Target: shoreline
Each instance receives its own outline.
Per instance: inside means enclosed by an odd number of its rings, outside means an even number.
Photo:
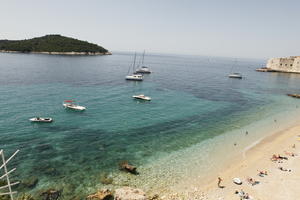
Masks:
[[[0,53],[14,53],[31,54],[39,54],[56,55],[112,55],[112,53],[110,52],[103,53],[97,52],[38,52],[34,51],[26,52],[18,51],[14,51],[0,50]]]
[[[287,156],[289,160],[279,164],[275,163],[270,160],[273,154],[285,156],[284,151],[293,152],[299,155],[300,121],[290,127],[267,136],[257,142],[245,147],[245,152],[243,152],[233,159],[229,165],[225,164],[219,172],[203,180],[196,186],[188,186],[187,190],[183,193],[173,193],[164,195],[162,199],[223,199],[230,200],[239,199],[238,195],[233,193],[237,190],[239,191],[242,189],[253,197],[253,199],[281,199],[292,200],[297,199],[297,186],[300,181],[300,172],[296,170],[300,168],[300,160],[298,156],[292,157]],[[261,182],[257,185],[253,186],[245,182],[248,176]],[[268,176],[263,177],[259,177],[257,170],[264,170],[268,171]],[[231,180],[236,177],[240,178],[243,182],[243,185],[236,185]],[[220,176],[224,180],[220,183],[226,188],[217,188],[217,180]],[[279,165],[292,170],[291,172],[285,172],[278,169]],[[288,186],[285,185],[284,191],[282,191],[283,184],[274,184],[280,181],[287,182]],[[296,148],[291,147],[295,144]]]
[[[294,109],[294,105],[283,109],[275,110],[265,115],[256,114],[252,117],[259,117],[259,119],[245,126],[239,126],[235,129],[230,131],[187,148],[179,150],[173,153],[152,158],[147,164],[137,168],[141,172],[139,176],[135,177],[124,176],[124,174],[113,176],[118,186],[125,182],[129,185],[133,187],[141,188],[151,196],[158,194],[162,200],[188,199],[224,199],[214,197],[218,194],[227,191],[227,184],[225,189],[219,191],[217,185],[217,178],[221,177],[224,181],[228,180],[228,185],[232,185],[232,178],[239,177],[234,173],[240,170],[238,166],[246,160],[251,160],[253,156],[250,152],[257,148],[267,140],[275,140],[277,135],[285,132],[299,125],[299,133],[300,127],[299,111]],[[230,198],[225,198],[231,200],[238,199],[237,195],[232,195],[235,190],[233,189],[229,193]],[[239,178],[246,180],[247,176],[255,177],[257,174],[256,168],[253,175],[250,173]],[[273,154],[266,156],[267,164]],[[274,151],[274,153],[284,155],[283,151]],[[226,176],[231,169],[232,173],[227,179]],[[259,156],[265,154],[258,152]],[[249,135],[245,133],[249,131]]]

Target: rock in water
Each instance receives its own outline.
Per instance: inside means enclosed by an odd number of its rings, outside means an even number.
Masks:
[[[136,171],[138,169],[134,166],[129,164],[128,161],[123,161],[119,163],[120,170],[123,170],[136,175],[139,173]]]
[[[87,198],[87,200],[108,200],[112,198],[113,196],[111,191],[107,189],[103,189],[105,190],[101,190],[94,194],[89,195]]]
[[[42,192],[40,196],[41,196],[43,200],[55,200],[59,199],[59,198],[61,195],[62,191],[60,190],[48,189],[50,190],[48,190],[44,192]]]
[[[113,178],[112,177],[108,177],[110,176],[106,173],[102,173],[104,174],[101,174],[100,178],[100,182],[103,184],[108,185],[113,183]]]
[[[33,177],[31,177],[27,179],[23,179],[25,180],[21,181],[21,184],[20,185],[26,188],[34,188],[38,182],[39,181],[37,177],[31,176]]]
[[[124,187],[122,188],[116,189],[115,194],[115,200],[147,200],[147,198],[145,192],[140,189],[128,187]]]
[[[29,194],[23,194],[22,196],[18,197],[18,200],[34,200],[34,198]]]

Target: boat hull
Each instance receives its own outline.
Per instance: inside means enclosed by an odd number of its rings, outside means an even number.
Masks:
[[[134,99],[146,101],[151,101],[151,98],[149,97],[143,97],[137,96],[133,96]]]
[[[62,105],[67,109],[75,110],[78,111],[82,111],[86,110],[86,107],[76,105],[64,104]]]
[[[126,76],[125,80],[126,78],[126,80],[135,81],[143,81],[143,78],[138,77]]]
[[[32,118],[30,119],[29,120],[29,121],[37,123],[49,123],[53,122],[53,119],[51,118],[38,118],[40,119],[36,118]]]
[[[242,79],[242,76],[232,75],[227,76],[230,78]]]
[[[134,73],[146,74],[150,74],[152,72],[150,71],[138,70]]]

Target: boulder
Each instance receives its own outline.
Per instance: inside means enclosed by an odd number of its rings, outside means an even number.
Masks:
[[[22,180],[20,185],[22,186],[20,187],[29,188],[34,188],[38,182],[39,181],[37,177],[33,176],[32,177]]]
[[[136,171],[137,169],[136,167],[128,163],[128,161],[123,161],[119,163],[120,170],[123,170],[136,175],[139,173]]]
[[[154,195],[149,197],[148,200],[159,200],[160,199],[158,194],[156,194]]]
[[[108,175],[110,174],[104,173],[100,175],[100,182],[103,184],[108,185],[113,183],[113,178]]]
[[[18,197],[17,200],[34,200],[34,198],[29,194],[22,194],[22,196]]]
[[[62,193],[62,190],[49,189],[46,191],[41,193],[40,195],[42,198],[42,200],[55,200],[59,199]]]
[[[104,190],[101,190],[95,193],[88,196],[87,195],[87,200],[108,200],[112,198],[113,196],[111,191],[107,189],[102,189]]]
[[[115,200],[147,200],[147,198],[145,192],[140,189],[128,187],[121,187],[123,188],[116,189],[115,192]]]

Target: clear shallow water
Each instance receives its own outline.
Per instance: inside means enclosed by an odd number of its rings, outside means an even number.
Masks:
[[[169,55],[146,55],[146,63],[154,72],[141,83],[129,82],[124,80],[133,57],[131,54],[117,53],[111,56],[60,56],[17,54],[0,54],[0,147],[9,153],[17,149],[21,150],[14,163],[18,167],[17,178],[25,179],[33,175],[39,177],[39,183],[34,191],[51,187],[65,188],[64,192],[66,199],[73,195],[84,195],[100,187],[100,176],[104,171],[113,175],[115,187],[127,184],[136,184],[147,181],[155,183],[156,179],[148,180],[154,176],[153,166],[159,166],[161,173],[171,171],[168,175],[172,178],[172,169],[179,163],[170,163],[169,160],[180,160],[180,156],[192,156],[189,149],[194,148],[213,153],[215,152],[213,144],[218,142],[217,138],[225,137],[234,130],[239,130],[248,125],[282,111],[292,110],[299,104],[297,100],[286,97],[285,93],[294,92],[299,93],[300,75],[292,74],[258,73],[253,70],[263,64],[265,60],[251,60],[239,59],[235,64],[235,59]],[[139,167],[144,174],[140,176],[134,177],[118,173],[118,163],[122,160],[128,160]],[[64,99],[76,99],[82,105],[87,106],[87,111],[80,113],[63,110],[62,103]],[[46,116],[53,117],[55,121],[51,124],[30,124],[28,119],[35,116]],[[227,79],[233,64],[246,77],[242,80]],[[143,93],[152,97],[152,102],[135,102],[130,96]],[[188,171],[188,165],[183,166]],[[244,134],[241,130],[237,133]],[[199,161],[199,166],[204,164]]]

